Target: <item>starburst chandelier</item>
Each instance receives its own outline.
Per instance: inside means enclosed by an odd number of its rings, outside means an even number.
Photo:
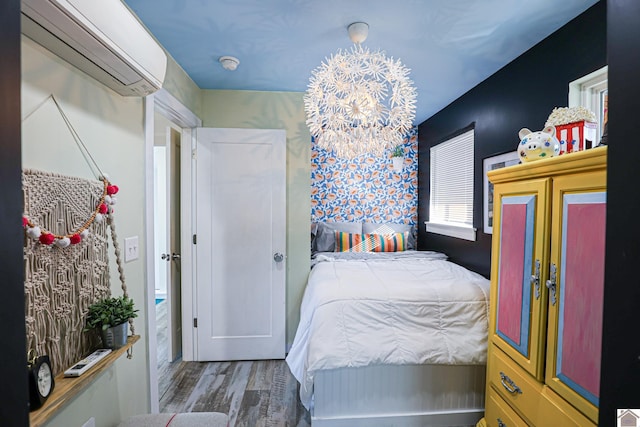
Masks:
[[[361,45],[368,35],[368,24],[361,22],[350,24],[348,28],[350,38],[356,44],[349,50],[340,50],[329,58],[313,71],[304,99],[308,127],[318,146],[324,149],[335,151],[338,156],[352,159],[362,154],[369,153],[381,156],[386,149],[402,144],[403,139],[412,127],[415,114],[417,92],[409,76],[409,70],[398,60],[386,57],[383,51],[372,52]]]

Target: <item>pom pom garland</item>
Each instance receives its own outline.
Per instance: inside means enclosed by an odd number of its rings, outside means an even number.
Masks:
[[[39,239],[40,235],[41,235],[41,231],[40,227],[34,226],[36,227],[31,227],[26,229],[28,230],[26,232],[28,236],[34,239]]]
[[[102,179],[104,185],[102,194],[98,203],[94,211],[88,220],[78,229],[69,234],[63,235],[57,235],[42,229],[38,226],[30,221],[26,216],[23,216],[22,222],[26,235],[44,245],[50,245],[54,244],[62,249],[72,245],[78,244],[89,236],[89,228],[94,221],[98,222],[102,222],[106,216],[112,220],[114,211],[111,205],[115,204],[116,198],[112,196],[119,191],[118,186],[111,184],[105,174]]]
[[[55,237],[53,234],[49,233],[42,233],[39,238],[39,242],[45,245],[50,245],[55,241]]]
[[[56,239],[54,243],[57,246],[61,248],[64,248],[70,245],[71,243],[70,239],[69,237],[65,237],[61,239]]]

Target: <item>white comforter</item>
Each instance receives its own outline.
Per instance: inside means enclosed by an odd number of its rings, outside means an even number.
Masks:
[[[302,403],[309,409],[313,388],[314,372],[325,369],[366,366],[372,364],[485,364],[487,344],[489,281],[477,274],[445,260],[445,255],[432,252],[409,251],[404,253],[374,254],[374,260],[369,255],[353,254],[345,255],[349,260],[337,258],[340,254],[327,253],[316,256],[301,306],[301,318],[292,347],[286,359],[291,371],[301,385],[300,395]]]

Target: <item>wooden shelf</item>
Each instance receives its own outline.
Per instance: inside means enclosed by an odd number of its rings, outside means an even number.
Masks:
[[[40,427],[69,403],[77,395],[85,389],[103,372],[108,368],[135,343],[140,339],[139,335],[128,336],[128,343],[123,347],[113,351],[80,377],[64,377],[64,373],[55,377],[55,386],[53,391],[42,407],[30,413],[30,427]]]

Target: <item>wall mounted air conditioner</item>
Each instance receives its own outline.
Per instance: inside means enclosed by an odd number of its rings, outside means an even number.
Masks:
[[[52,52],[122,95],[129,96],[144,96],[152,93],[161,88],[165,76],[167,59],[163,50],[140,23],[128,8],[119,0],[22,0],[21,4],[23,33]]]

